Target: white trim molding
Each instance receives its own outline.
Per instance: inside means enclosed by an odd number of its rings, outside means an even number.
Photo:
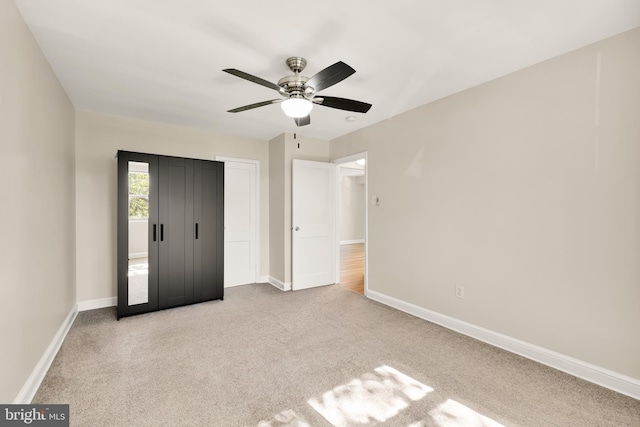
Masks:
[[[84,311],[103,308],[117,306],[117,297],[109,297],[107,298],[97,299],[91,300],[81,301],[77,303],[78,311]]]
[[[292,287],[290,282],[285,283],[271,276],[269,276],[269,278],[268,283],[283,291],[288,291],[292,290]]]
[[[270,279],[270,276],[266,275],[264,275],[259,277],[259,282],[257,283],[269,283]]]
[[[407,313],[500,348],[575,376],[634,398],[640,400],[640,380],[596,366],[586,362],[486,329],[403,301],[369,289],[365,296],[371,299]]]
[[[78,313],[78,305],[76,304],[68,314],[49,345],[46,349],[27,380],[13,402],[13,404],[30,404],[60,348]]]
[[[239,284],[226,285],[222,286],[225,288],[223,289],[227,289],[235,287],[243,286],[251,284],[252,283],[237,283]]]

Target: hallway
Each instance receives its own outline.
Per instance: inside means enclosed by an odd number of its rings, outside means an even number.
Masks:
[[[365,262],[364,251],[364,243],[356,243],[354,244],[346,244],[340,246],[340,285],[352,291],[360,294],[364,294],[364,266]]]

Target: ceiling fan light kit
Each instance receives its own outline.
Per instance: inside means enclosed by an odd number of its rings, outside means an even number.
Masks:
[[[305,117],[309,115],[311,111],[313,106],[312,102],[305,98],[299,97],[291,97],[281,102],[281,107],[284,112],[288,117],[295,118],[300,118]]]
[[[286,60],[287,65],[294,74],[280,79],[276,84],[236,69],[226,69],[222,71],[253,82],[277,91],[285,99],[275,99],[251,104],[233,109],[227,112],[235,113],[281,102],[281,107],[286,115],[293,118],[297,126],[302,126],[310,124],[310,113],[314,104],[337,109],[361,113],[365,113],[371,108],[371,104],[349,99],[327,96],[315,97],[318,92],[336,84],[353,74],[355,70],[341,60],[322,70],[310,78],[300,75],[307,63],[306,59],[299,57],[291,57]]]

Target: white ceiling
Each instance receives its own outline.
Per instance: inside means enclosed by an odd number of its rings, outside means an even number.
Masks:
[[[14,0],[76,108],[213,130],[266,140],[288,131],[323,139],[332,139],[424,104],[607,37],[640,26],[640,0],[331,0],[308,2],[248,0],[239,1],[189,0]],[[374,105],[367,114],[352,113],[315,105],[311,125],[299,128],[275,104],[232,115],[225,110],[278,97],[275,91],[222,72],[223,68],[236,68],[275,83],[290,72],[284,63],[288,56],[304,56],[309,63],[303,74],[309,77],[340,59],[354,68],[357,73],[320,94],[366,101]],[[357,116],[355,123],[344,120],[349,115]]]

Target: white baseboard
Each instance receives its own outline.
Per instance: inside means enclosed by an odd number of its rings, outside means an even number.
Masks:
[[[260,276],[258,277],[256,282],[255,283],[269,283],[270,277],[267,275],[264,276]],[[224,289],[238,286],[242,286],[252,284],[254,283],[242,283],[243,284],[224,285]]]
[[[283,282],[271,276],[269,276],[268,283],[272,284],[274,286],[283,291],[289,291],[292,289],[291,284],[290,282],[286,283]]]
[[[365,239],[358,239],[356,240],[342,240],[340,241],[340,245],[357,244],[365,243]]]
[[[24,385],[14,400],[12,404],[30,404],[33,399],[64,340],[76,317],[78,312],[78,305],[76,304],[68,314],[34,369]]]
[[[372,290],[368,290],[367,297],[384,304],[455,331],[559,370],[634,398],[640,400],[640,380],[596,366],[586,362],[486,329],[403,301]]]
[[[239,283],[241,284],[224,285],[224,289],[228,289],[233,287],[244,286],[249,284],[251,283]]]
[[[78,311],[84,311],[102,308],[116,306],[117,304],[117,297],[110,297],[106,298],[91,300],[81,301],[77,303]]]

